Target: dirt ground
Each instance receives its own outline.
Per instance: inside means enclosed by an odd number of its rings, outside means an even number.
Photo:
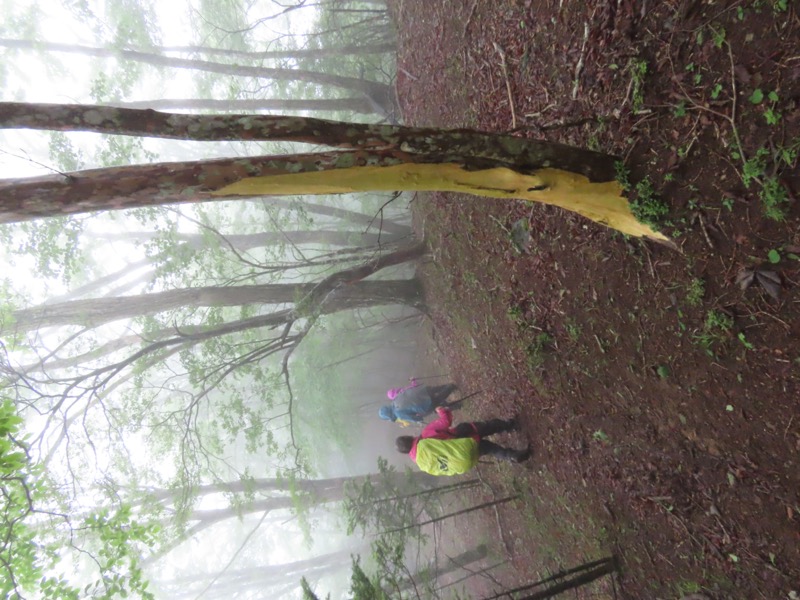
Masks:
[[[533,445],[534,457],[523,466],[480,467],[489,496],[518,498],[453,525],[448,536],[488,537],[505,568],[473,578],[472,598],[613,553],[619,558],[620,575],[586,588],[575,597],[676,598],[697,592],[711,599],[790,599],[800,594],[800,212],[797,151],[800,146],[800,20],[797,2],[500,0],[395,0],[392,7],[399,29],[398,94],[405,123],[502,131],[593,148],[622,157],[631,172],[633,195],[678,245],[679,251],[627,238],[556,208],[443,194],[420,195],[412,202],[417,230],[428,241],[431,259],[419,269],[432,316],[430,366],[439,359],[465,393],[481,391],[468,405],[469,417],[521,415],[526,428],[505,441]]]

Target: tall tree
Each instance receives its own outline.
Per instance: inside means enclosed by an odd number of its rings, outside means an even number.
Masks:
[[[533,200],[564,207],[626,233],[668,242],[667,238],[635,218],[615,178],[614,157],[558,144],[464,130],[448,130],[344,123],[296,117],[253,115],[202,116],[161,113],[109,107],[70,105],[32,105],[9,103],[0,105],[0,127],[93,131],[199,140],[241,139],[307,142],[346,148],[335,152],[149,165],[0,182],[0,222],[85,211],[257,195],[324,193],[394,189],[458,191],[499,198]]]
[[[182,98],[184,99],[161,99],[121,102],[114,103],[115,106],[126,108],[148,108],[156,110],[210,110],[220,112],[249,111],[281,111],[285,112],[312,111],[328,112],[341,111],[364,114],[375,113],[377,105],[366,98],[356,97],[308,99],[277,99],[273,98],[253,99],[233,99],[227,100]]]
[[[256,285],[220,287],[191,288],[131,296],[68,301],[60,304],[47,304],[37,307],[17,310],[12,313],[14,334],[41,328],[68,325],[79,325],[83,327],[96,327],[119,319],[134,318],[183,308],[219,306],[239,306],[248,304],[285,305],[316,292],[317,283],[303,283],[297,284],[279,283]],[[343,286],[338,294],[328,302],[325,309],[334,311],[397,303],[406,303],[418,307],[420,300],[415,283],[409,280],[394,281],[363,281]]]
[[[0,38],[0,47],[70,53],[99,58],[117,58],[172,69],[189,69],[222,75],[286,81],[297,81],[340,88],[361,93],[381,106],[391,107],[394,96],[392,88],[384,83],[346,76],[309,70],[232,64],[182,58],[142,51],[84,46],[71,44]],[[387,107],[386,112],[391,112]]]

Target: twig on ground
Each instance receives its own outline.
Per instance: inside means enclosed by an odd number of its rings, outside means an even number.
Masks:
[[[497,527],[501,539],[509,556],[512,554],[513,548],[507,539],[504,530],[502,526],[500,514],[497,505],[494,506]],[[497,499],[497,493],[490,483],[487,482],[483,477],[480,469],[476,469],[478,477],[482,484],[491,491],[493,499]]]
[[[497,43],[493,41],[492,43],[495,49],[499,54],[501,62],[501,66],[505,81],[508,97],[512,119],[512,128],[516,128],[516,116],[513,97],[504,53]]]
[[[419,81],[419,78],[415,76],[410,73],[405,69],[401,67],[398,67],[398,70],[411,79],[415,81]]]
[[[572,93],[572,98],[574,101],[577,97],[580,83],[580,74],[583,68],[585,57],[590,28],[588,22],[584,22],[584,36],[580,56],[575,71],[573,88]]]
[[[462,38],[466,35],[467,30],[474,15],[476,8],[478,4],[478,0],[474,0],[467,17],[464,23]]]

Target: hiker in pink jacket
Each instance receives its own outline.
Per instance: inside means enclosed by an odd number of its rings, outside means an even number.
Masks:
[[[515,462],[522,462],[528,459],[531,453],[529,447],[523,450],[515,450],[501,446],[483,438],[499,433],[513,430],[517,428],[516,419],[509,420],[493,419],[487,421],[467,422],[452,426],[452,411],[445,407],[437,407],[436,412],[440,417],[427,425],[418,437],[408,436],[400,436],[396,438],[396,446],[399,452],[408,454],[411,459],[417,462],[417,447],[421,440],[432,439],[447,441],[468,438],[474,439],[475,449],[471,453],[473,457],[464,459],[473,466],[479,456],[492,456],[499,459]],[[448,472],[448,465],[444,464],[441,468],[442,472],[433,474],[458,474],[462,469],[454,473]]]

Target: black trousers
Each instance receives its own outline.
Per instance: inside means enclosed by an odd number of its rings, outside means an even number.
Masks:
[[[458,387],[454,384],[443,384],[445,385],[433,386],[426,386],[427,389],[431,397],[434,407],[445,405],[446,400]]]
[[[512,458],[518,454],[516,450],[504,447],[483,438],[496,434],[513,430],[515,425],[514,421],[510,420],[494,419],[488,421],[484,421],[461,423],[452,429],[457,437],[471,437],[475,435],[480,437],[478,449],[479,451],[479,456],[492,456],[502,459],[507,459]]]

